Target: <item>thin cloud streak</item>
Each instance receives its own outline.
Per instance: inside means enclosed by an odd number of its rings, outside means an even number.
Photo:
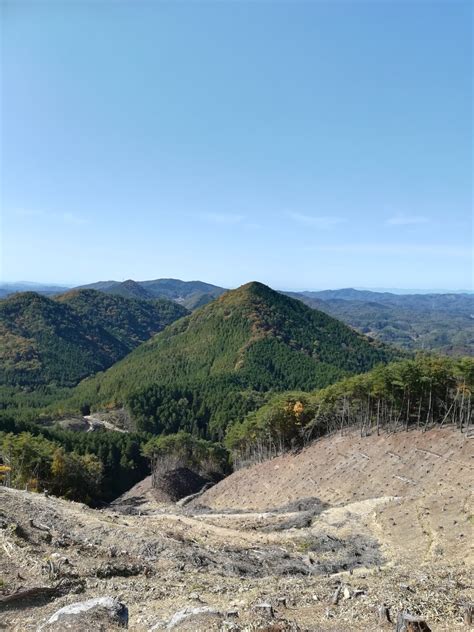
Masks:
[[[313,216],[300,213],[289,213],[289,217],[294,220],[294,221],[307,226],[311,226],[325,229],[333,227],[342,223],[346,221],[345,218],[330,216]]]
[[[429,218],[424,216],[406,215],[402,214],[398,214],[391,217],[386,220],[386,224],[392,226],[404,226],[415,225],[426,224],[430,222]]]

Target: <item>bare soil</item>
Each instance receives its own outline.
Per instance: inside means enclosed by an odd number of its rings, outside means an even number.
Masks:
[[[2,488],[0,492],[0,595],[35,586],[58,586],[57,592],[41,600],[25,599],[0,608],[0,627],[14,631],[36,630],[57,609],[75,601],[108,595],[119,598],[129,607],[129,630],[165,629],[180,610],[197,614],[176,620],[175,630],[274,630],[341,631],[393,630],[395,625],[377,623],[376,608],[385,602],[394,620],[400,610],[423,615],[433,631],[463,630],[463,605],[474,600],[471,583],[473,511],[471,501],[474,442],[449,427],[435,430],[366,437],[352,435],[327,437],[297,454],[287,455],[231,475],[183,508],[156,498],[148,482],[144,480],[114,506],[100,510],[42,495]],[[131,503],[140,513],[123,511]],[[337,604],[333,598],[340,585]]]

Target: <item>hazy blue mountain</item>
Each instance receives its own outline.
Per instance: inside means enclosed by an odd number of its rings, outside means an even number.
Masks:
[[[52,295],[61,293],[67,291],[72,286],[62,286],[51,284],[45,284],[30,282],[10,282],[0,284],[0,298],[4,298],[18,292],[27,292],[32,291],[44,295]]]

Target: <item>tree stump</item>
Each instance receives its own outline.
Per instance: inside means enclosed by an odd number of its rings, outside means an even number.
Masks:
[[[464,615],[464,623],[470,627],[473,623],[474,611],[474,606],[471,604],[467,604],[466,606],[465,604]]]
[[[273,608],[271,604],[267,602],[261,602],[263,603],[259,603],[254,606],[255,611],[262,615],[271,618],[275,617],[274,616],[274,612]]]
[[[407,613],[399,613],[397,620],[396,632],[431,632],[430,628],[424,620],[420,617],[414,616]]]
[[[389,608],[386,604],[382,604],[377,610],[377,615],[379,624],[383,625],[385,623],[391,623],[390,613]]]
[[[336,589],[333,595],[332,600],[332,604],[334,605],[338,605],[340,598],[340,597],[342,590],[342,584],[340,584]]]

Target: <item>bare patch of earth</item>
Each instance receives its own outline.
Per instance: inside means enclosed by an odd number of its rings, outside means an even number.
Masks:
[[[384,602],[395,620],[399,610],[422,615],[433,631],[463,630],[464,603],[473,602],[471,545],[473,520],[470,492],[472,481],[472,447],[462,436],[448,429],[437,435],[409,433],[410,443],[396,435],[360,440],[354,437],[330,438],[314,454],[291,455],[230,476],[185,508],[154,499],[148,482],[134,489],[131,498],[143,508],[142,515],[121,513],[122,503],[100,510],[42,495],[2,488],[0,492],[0,620],[4,630],[19,631],[35,630],[62,606],[95,597],[112,596],[126,604],[129,610],[129,629],[139,631],[164,629],[176,620],[175,630],[272,630],[341,631],[394,630],[393,624],[379,625],[375,611]],[[1,596],[38,586],[58,588],[54,594],[2,605]],[[297,484],[301,478],[314,477],[315,456],[322,458],[328,456],[328,479],[323,478],[323,464],[320,484]],[[266,472],[279,474],[273,485],[284,485],[284,490],[274,489],[260,502]],[[359,469],[364,461],[372,462],[365,484]],[[404,463],[394,467],[389,453],[397,454]],[[367,457],[358,458],[353,455],[362,450]],[[395,476],[410,478],[415,486]],[[338,452],[338,466],[331,460]],[[228,500],[233,493],[235,507]]]

